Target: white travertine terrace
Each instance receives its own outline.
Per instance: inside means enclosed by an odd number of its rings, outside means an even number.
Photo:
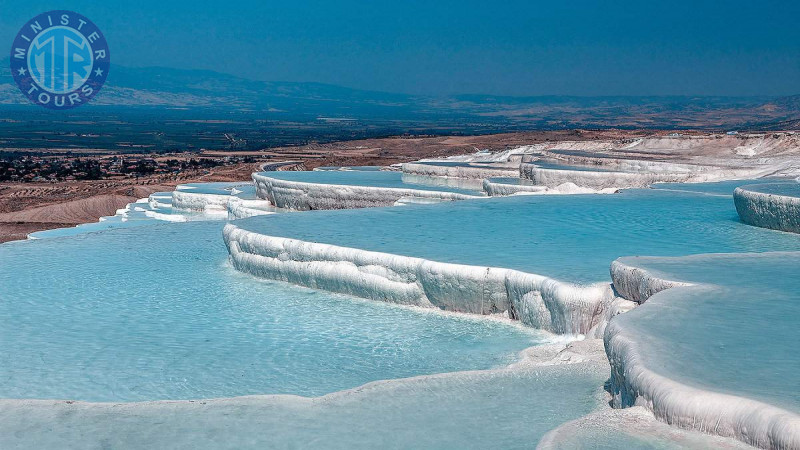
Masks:
[[[672,280],[618,260],[611,263],[612,282],[581,286],[538,275],[505,268],[463,265],[264,235],[228,223],[223,233],[235,269],[260,277],[381,301],[476,314],[503,314],[529,326],[557,333],[603,337],[611,370],[611,387],[614,407],[642,406],[667,424],[733,438],[763,448],[787,449],[800,448],[800,416],[756,400],[694,388],[667,378],[644,365],[636,337],[611,318],[642,303],[663,290],[693,289],[693,284]],[[490,196],[556,191],[558,187],[579,185],[584,191],[648,186],[660,182],[696,182],[764,175],[764,171],[648,161],[581,157],[560,157],[568,162],[596,163],[608,171],[547,169],[534,166],[532,157],[518,152],[504,156],[506,163],[513,157],[523,159],[518,171],[505,167],[455,166],[410,163],[402,165],[405,174],[469,179],[478,183],[482,178],[522,176],[536,185],[498,183],[483,179],[483,187]],[[259,200],[243,199],[234,196],[177,190],[172,196],[172,207],[193,211],[226,210],[230,220],[271,213],[270,205],[293,210],[340,209],[471,199],[478,197],[449,192],[394,188],[324,184],[280,180],[261,174],[252,174]],[[800,198],[751,191],[738,187],[734,195],[737,211],[744,222],[768,228],[800,232]],[[746,156],[762,151],[760,147],[749,146],[735,151]],[[167,206],[163,198],[150,196],[151,206]]]
[[[586,166],[588,169],[595,165],[598,169],[624,172],[672,174],[687,173],[693,174],[718,170],[721,168],[714,166],[667,162],[605,157],[580,156],[560,154],[544,150],[536,153],[523,155],[521,163],[535,163],[537,159],[545,158],[549,160],[561,161],[566,165]]]
[[[572,450],[576,448],[586,448],[588,443],[597,448],[638,448],[644,440],[654,448],[677,448],[715,450],[752,450],[752,447],[734,439],[676,428],[657,420],[650,411],[641,406],[619,409],[605,405],[592,413],[583,417],[563,424],[545,434],[536,446],[536,450]]]
[[[681,173],[627,172],[568,170],[543,168],[524,162],[520,167],[520,174],[522,178],[529,180],[534,184],[553,188],[566,183],[573,183],[579,186],[593,189],[622,188],[643,188],[659,182],[686,182],[696,178],[693,174],[686,172]]]
[[[445,263],[416,258],[270,236],[252,232],[228,223],[223,233],[235,269],[261,277],[376,300],[476,314],[506,314],[529,326],[561,334],[601,335],[609,318],[634,306],[631,302],[616,297],[608,283],[581,286],[511,269]]]
[[[155,193],[150,195],[147,200],[150,207],[154,209],[168,207],[172,207],[172,193]]]
[[[748,224],[760,227],[796,233],[800,233],[800,197],[795,196],[775,194],[757,191],[758,184],[753,186],[744,186],[734,189],[734,201],[737,212],[742,221]]]
[[[375,381],[356,387],[316,397],[304,397],[292,395],[257,395],[199,400],[178,400],[123,403],[97,403],[77,401],[21,399],[0,399],[0,434],[9,448],[101,448],[105,447],[156,448],[285,448],[293,445],[299,448],[374,448],[386,443],[385,439],[368,439],[376,433],[363,433],[365,424],[377,430],[388,430],[391,435],[414,422],[406,419],[420,414],[420,399],[444,397],[459,400],[472,397],[473,401],[451,403],[469,415],[469,407],[484,398],[487,386],[531,387],[532,383],[512,384],[502,380],[534,379],[542,389],[575,389],[569,381],[576,373],[587,383],[602,379],[609,367],[598,339],[539,345],[521,351],[520,359],[510,365],[491,369],[423,375],[407,378]],[[594,408],[603,402],[600,385],[587,401],[587,408]],[[448,417],[426,427],[424,432],[435,437],[440,423],[448,423]],[[440,446],[450,443],[445,435],[443,439],[428,439],[422,447]],[[423,409],[423,424],[427,418],[437,418],[438,412]],[[536,441],[523,441],[522,446],[531,447]]]
[[[444,201],[465,200],[480,197],[450,192],[395,188],[362,186],[323,184],[282,180],[270,177],[262,174],[254,173],[253,177],[258,197],[267,200],[276,207],[299,211],[312,210],[364,208],[368,207],[391,206],[401,199],[406,198],[433,199]]]
[[[449,188],[453,188],[465,190],[480,191],[482,190],[482,179],[465,178],[443,177],[434,177],[404,173],[403,172],[401,178],[404,183],[416,184],[422,186],[439,186]]]
[[[229,220],[234,220],[275,213],[275,209],[268,201],[260,199],[244,199],[234,195],[237,191],[233,191],[229,194],[195,193],[193,189],[178,189],[170,193],[156,193],[149,196],[147,202],[154,211],[145,211],[145,215],[158,220],[173,221],[187,221],[186,216],[159,213],[157,209],[170,207],[181,211],[204,212],[210,214],[215,217],[226,212]]]
[[[274,209],[268,201],[257,199],[243,199],[232,195],[228,200],[226,206],[229,220],[236,220],[261,215],[274,214]]]
[[[611,194],[618,193],[620,190],[614,187],[597,189],[579,186],[571,182],[568,182],[552,187],[537,185],[514,183],[505,183],[493,181],[490,179],[485,179],[483,183],[483,189],[489,197],[516,195],[570,195],[593,194]]]
[[[584,156],[567,156],[546,151],[540,151],[535,154],[524,154],[520,166],[520,177],[529,180],[534,184],[553,188],[566,183],[573,183],[578,186],[597,190],[615,188],[644,188],[656,183],[675,182],[708,182],[764,176],[772,172],[775,168],[721,167],[710,165],[700,165],[653,161],[647,161],[613,158],[603,158]],[[544,168],[536,165],[536,161],[542,157],[562,161],[568,166],[564,168]],[[570,170],[568,164],[586,165],[585,169]],[[598,170],[590,170],[594,165]]]
[[[401,165],[403,173],[416,175],[446,177],[457,178],[476,179],[480,179],[492,177],[519,177],[519,172],[516,168],[502,167],[468,166],[448,166],[418,163],[405,163]]]
[[[690,286],[688,283],[661,278],[643,269],[634,266],[628,265],[618,260],[612,262],[610,271],[614,289],[617,294],[624,298],[640,304],[645,302],[648,298],[657,293],[664,290],[677,287]]]
[[[547,186],[517,184],[513,184],[494,182],[488,178],[483,180],[483,190],[490,196],[505,196],[523,193],[541,193],[547,190]]]
[[[212,209],[222,211],[226,210],[228,201],[231,197],[230,195],[199,193],[190,191],[176,190],[172,196],[172,207],[182,210],[191,211],[204,211]]]
[[[611,321],[606,328],[604,339],[607,355],[612,369],[610,384],[613,407],[645,406],[659,419],[671,425],[737,439],[750,445],[770,449],[800,449],[800,416],[787,410],[752,399],[695,388],[673,380],[656,372],[645,364],[638,346],[638,336],[634,335],[617,321]],[[644,269],[627,264],[618,260],[612,266],[611,272],[615,291],[638,303],[644,303],[652,296],[666,289],[691,290],[695,285],[683,282],[667,280]]]

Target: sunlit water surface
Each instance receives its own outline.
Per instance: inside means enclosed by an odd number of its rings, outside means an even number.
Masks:
[[[222,221],[143,226],[69,237],[4,244],[0,246],[0,319],[5,324],[0,330],[0,398],[53,398],[98,401],[125,401],[227,397],[249,394],[289,393],[312,396],[350,388],[375,380],[502,366],[516,359],[517,352],[544,339],[538,333],[487,319],[448,315],[366,301],[260,280],[239,273],[229,267],[221,233]]]

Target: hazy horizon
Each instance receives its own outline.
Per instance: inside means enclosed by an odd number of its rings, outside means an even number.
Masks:
[[[75,0],[65,3],[45,1],[17,5],[0,17],[0,37],[9,47],[17,31],[34,15],[53,9],[71,9],[86,15],[102,29],[111,47],[112,63],[130,67],[159,66],[214,71],[262,81],[314,82],[360,89],[417,95],[580,96],[776,96],[800,94],[800,29],[794,22],[800,14],[800,4],[785,2],[744,2],[680,1],[662,4],[631,2],[508,2],[501,8],[480,2],[406,2],[402,5],[385,2],[363,4],[349,0],[336,2],[263,2],[244,0],[232,8],[220,1],[208,0],[164,2],[145,0],[133,3]]]

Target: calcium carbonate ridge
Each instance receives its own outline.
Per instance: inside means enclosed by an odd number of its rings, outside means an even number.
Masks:
[[[556,333],[600,336],[610,317],[632,307],[632,303],[616,297],[608,283],[581,286],[511,269],[445,263],[416,258],[259,234],[228,224],[223,233],[234,268],[261,277],[376,300],[476,314],[492,314],[505,313],[527,325]]]
[[[632,335],[617,321],[611,321],[606,328],[604,338],[606,351],[611,367],[611,389],[613,406],[621,408],[633,406],[643,406],[654,413],[657,418],[671,425],[737,439],[753,446],[770,449],[800,449],[800,416],[785,410],[756,400],[694,388],[670,379],[655,372],[645,365],[637,341],[637,337]],[[693,289],[694,285],[684,282],[668,280],[645,269],[626,264],[618,260],[612,264],[611,272],[615,289],[624,296],[643,304],[652,296],[666,289]]]
[[[735,188],[734,195],[734,201],[737,212],[741,220],[746,223],[755,226],[789,232],[800,233],[800,197],[758,192],[747,186]]]
[[[301,211],[308,210],[351,209],[384,206],[393,206],[399,199],[406,198],[438,199],[444,201],[466,200],[480,197],[450,192],[395,188],[313,183],[282,180],[270,177],[262,174],[254,173],[252,177],[256,187],[256,193],[259,198],[267,200],[276,207]]]

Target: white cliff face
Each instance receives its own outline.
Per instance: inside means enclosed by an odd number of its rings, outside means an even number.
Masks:
[[[542,150],[535,153],[522,155],[522,163],[536,163],[537,160],[544,159],[548,161],[559,161],[566,165],[574,165],[589,168],[596,167],[600,170],[627,172],[671,174],[684,173],[698,173],[714,171],[720,169],[714,166],[689,164],[633,159],[627,159],[616,157],[611,157],[600,154],[592,157],[592,153],[575,155],[566,153],[558,153],[546,150]]]
[[[420,185],[420,189],[426,189],[422,186],[430,186],[434,188],[442,187],[445,188],[454,188],[469,191],[482,191],[482,179],[443,177],[434,177],[402,173],[402,181],[405,183]]]
[[[643,406],[654,413],[657,418],[671,425],[737,439],[756,447],[772,449],[800,449],[800,417],[780,408],[754,400],[693,388],[660,375],[640,362],[641,354],[637,346],[637,339],[613,321],[608,324],[605,334],[606,351],[612,368],[610,387],[615,407]]]
[[[270,236],[247,231],[228,224],[223,233],[233,264],[237,269],[257,276],[370,299],[476,314],[492,314],[505,313],[527,325],[560,334],[599,335],[610,317],[626,308],[626,301],[615,298],[610,285],[603,283],[587,286],[573,285],[542,276],[509,269],[444,263],[422,259]]]
[[[490,196],[505,196],[523,193],[541,193],[547,190],[546,186],[520,184],[500,183],[487,178],[483,180],[483,190]]]
[[[417,163],[406,163],[402,165],[403,173],[415,175],[444,177],[474,179],[480,179],[492,177],[517,177],[519,174],[515,164],[511,167],[495,167],[473,166],[448,166]]]
[[[632,163],[619,165],[620,170],[625,169],[629,171],[600,171],[555,169],[538,167],[533,163],[521,163],[520,168],[520,177],[529,180],[534,184],[554,188],[567,183],[572,183],[580,187],[598,190],[609,189],[644,188],[656,183],[667,183],[672,182],[693,183],[740,179],[765,175],[762,170],[744,169],[724,169],[712,167],[697,167],[689,171],[686,165],[675,165],[664,163],[657,165],[652,163],[637,165]]]
[[[580,187],[589,188],[596,190],[610,188],[643,188],[655,183],[664,182],[686,182],[691,178],[691,174],[686,173],[674,174],[658,173],[610,172],[550,169],[541,168],[534,165],[523,163],[520,167],[521,177],[529,180],[534,184],[554,188],[567,183],[572,183]]]
[[[403,198],[435,199],[445,201],[465,200],[479,197],[456,193],[439,191],[430,191],[410,189],[311,183],[282,180],[255,173],[253,177],[258,197],[267,200],[273,205],[280,208],[303,211],[308,210],[343,209],[349,209],[384,206],[392,206],[399,200]]]
[[[537,146],[540,150],[566,150],[591,152],[632,159],[642,155],[650,156],[654,153],[666,155],[678,155],[685,161],[690,161],[702,164],[714,164],[714,160],[725,159],[736,165],[745,166],[746,161],[752,162],[755,158],[779,161],[783,159],[795,158],[800,147],[800,134],[793,132],[776,133],[693,136],[657,136],[633,139],[606,140],[566,141],[548,143]]]
[[[228,200],[226,206],[229,220],[234,220],[263,215],[273,214],[277,212],[275,207],[273,207],[267,200],[247,199],[243,199],[232,195]]]
[[[771,193],[767,190],[763,192],[758,192],[760,185],[737,187],[734,192],[734,201],[737,212],[743,222],[755,226],[789,232],[800,233],[800,195],[785,195]],[[800,194],[800,183],[790,183],[796,186],[796,192]],[[789,182],[784,184],[786,186],[790,186]]]
[[[521,146],[507,150],[496,152],[492,152],[485,150],[481,150],[474,153],[449,157],[442,159],[437,159],[431,158],[423,159],[419,160],[423,162],[440,161],[462,162],[481,163],[504,163],[512,161],[519,161],[522,155],[544,148],[540,145],[527,145]]]
[[[147,200],[149,205],[152,209],[167,208],[172,206],[172,192],[159,192],[150,195]]]
[[[569,195],[592,194],[611,194],[618,193],[619,189],[613,187],[609,188],[594,189],[586,187],[582,187],[570,182],[563,183],[554,187],[550,187],[538,185],[514,183],[505,183],[493,181],[492,179],[485,179],[483,183],[483,188],[489,197],[516,195]]]
[[[228,200],[232,197],[228,195],[200,193],[189,191],[175,190],[172,196],[172,207],[180,210],[191,211],[202,211],[215,210],[223,212],[226,211]]]
[[[612,261],[610,272],[612,280],[612,284],[617,294],[624,298],[639,304],[643,303],[651,296],[661,291],[677,287],[688,286],[692,284],[662,278],[644,269],[629,265],[619,260]]]

